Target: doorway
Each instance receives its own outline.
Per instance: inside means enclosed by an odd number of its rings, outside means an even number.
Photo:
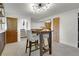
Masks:
[[[17,18],[9,17],[7,17],[7,25],[6,38],[6,43],[10,43],[17,42]]]
[[[57,17],[53,19],[53,42],[55,42],[59,43],[59,21],[60,21],[59,17]]]

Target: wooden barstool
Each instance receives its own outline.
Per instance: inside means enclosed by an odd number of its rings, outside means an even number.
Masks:
[[[30,53],[38,49],[38,44],[39,36],[35,35],[33,37],[32,31],[31,30],[27,30],[27,38],[26,47],[26,51],[24,52],[27,52],[27,48],[29,48],[29,56],[32,54]],[[35,49],[33,50],[31,49],[33,45],[34,47],[35,45]]]

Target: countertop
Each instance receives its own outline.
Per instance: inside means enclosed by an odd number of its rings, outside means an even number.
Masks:
[[[2,33],[6,31],[7,30],[0,30],[0,33]]]

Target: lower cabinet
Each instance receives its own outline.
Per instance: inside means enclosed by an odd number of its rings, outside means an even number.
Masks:
[[[0,56],[4,48],[5,44],[5,33],[3,32],[4,33],[0,33]]]

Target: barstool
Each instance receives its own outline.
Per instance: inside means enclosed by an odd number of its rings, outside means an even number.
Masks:
[[[31,54],[31,52],[35,51],[33,50],[31,50],[32,46],[35,46],[36,49],[35,50],[37,49],[38,48],[38,44],[39,36],[37,35],[33,35],[31,30],[27,30],[27,38],[26,47],[26,51],[27,53],[27,48],[29,48],[29,57]],[[28,44],[29,44],[29,45],[28,46]]]

